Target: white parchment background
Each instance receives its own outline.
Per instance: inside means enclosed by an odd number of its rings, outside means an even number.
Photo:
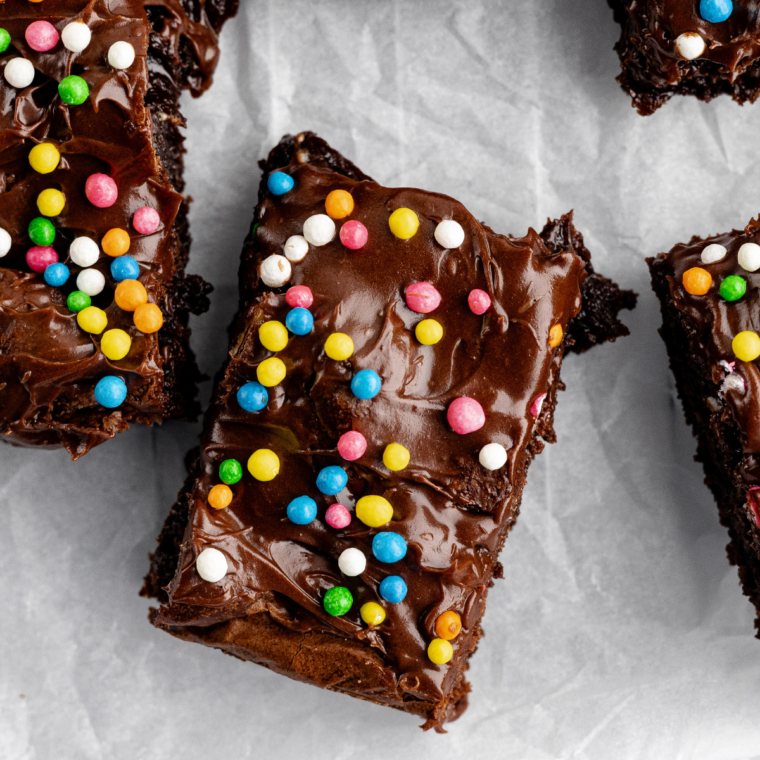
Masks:
[[[566,362],[557,422],[559,441],[534,462],[519,521],[502,556],[506,576],[490,593],[483,640],[469,672],[474,688],[469,711],[442,736],[420,732],[413,717],[302,685],[156,631],[147,624],[148,603],[137,596],[153,541],[183,479],[183,455],[196,442],[199,426],[172,422],[156,430],[135,428],[71,465],[65,453],[0,448],[0,756],[1,760],[196,758],[428,758],[732,760],[760,757],[760,643],[753,638],[753,613],[724,554],[726,536],[693,457],[695,445],[674,394],[643,258],[690,237],[742,226],[760,209],[759,106],[740,108],[725,98],[708,105],[679,98],[650,118],[638,117],[617,85],[616,26],[604,0],[373,0],[242,0],[240,15],[225,29],[216,85],[202,100],[185,100],[194,249],[190,267],[216,285],[210,314],[194,321],[194,346],[204,370],[213,375],[224,357],[227,324],[236,306],[236,272],[259,178],[256,163],[284,133],[312,128],[383,184],[416,186],[451,194],[498,231],[520,234],[573,207],[599,270],[641,293],[639,309],[625,317],[633,336]]]

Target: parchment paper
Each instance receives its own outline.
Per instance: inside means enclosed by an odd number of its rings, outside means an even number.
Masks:
[[[184,478],[184,453],[196,443],[200,426],[173,422],[154,430],[136,427],[71,465],[65,453],[0,447],[0,759],[274,758],[281,759],[416,758],[732,760],[760,757],[760,643],[753,638],[753,612],[724,553],[727,537],[694,456],[695,446],[674,393],[644,258],[687,238],[741,227],[760,210],[759,106],[738,107],[725,97],[708,105],[677,98],[652,117],[639,118],[616,83],[618,29],[604,0],[242,0],[241,12],[222,34],[222,56],[214,88],[200,100],[186,99],[189,192],[195,243],[190,267],[215,285],[211,313],[193,321],[193,343],[204,371],[213,376],[224,358],[227,324],[236,306],[238,258],[260,178],[256,163],[285,132],[313,129],[383,184],[417,186],[453,195],[496,230],[519,235],[572,208],[599,270],[641,293],[639,309],[625,317],[633,336],[567,361],[556,422],[559,440],[533,463],[520,518],[502,554],[506,577],[490,593],[483,640],[469,670],[474,689],[468,713],[443,736],[420,732],[413,717],[312,688],[154,630],[146,620],[149,603],[137,595],[158,530]]]

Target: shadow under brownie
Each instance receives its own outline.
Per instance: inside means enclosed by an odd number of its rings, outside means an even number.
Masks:
[[[419,190],[382,188],[311,132],[284,138],[266,160],[254,225],[242,251],[239,312],[230,330],[230,360],[221,374],[190,476],[164,527],[143,591],[163,604],[150,615],[153,624],[183,639],[209,645],[302,681],[410,712],[438,730],[466,707],[468,660],[479,640],[487,590],[501,574],[497,556],[517,516],[530,460],[554,437],[553,417],[564,349],[580,351],[628,333],[616,313],[635,304],[635,296],[593,272],[588,252],[569,215],[519,239],[495,234],[452,198]],[[278,347],[270,342],[273,321],[293,328]],[[230,459],[245,466],[252,454],[248,473],[230,472]],[[264,381],[267,399],[245,396]],[[285,378],[266,376],[281,360]],[[208,573],[207,559],[220,563],[218,573]],[[381,384],[368,394],[364,381]]]
[[[64,446],[75,459],[134,422],[153,424],[172,417],[194,419],[199,410],[195,397],[199,374],[189,344],[188,314],[206,311],[209,286],[198,276],[185,274],[190,242],[183,177],[183,119],[177,103],[183,87],[198,95],[208,86],[218,57],[217,34],[225,20],[236,12],[238,0],[156,0],[147,2],[104,0],[48,0],[43,4],[9,0],[0,5],[0,26],[10,34],[10,45],[0,56],[0,68],[20,59],[34,64],[31,84],[0,78],[3,107],[0,155],[0,227],[10,236],[10,247],[0,259],[0,438],[12,444],[49,447]],[[137,280],[138,297],[158,306],[164,322],[141,320],[115,302],[115,292],[120,280]],[[30,164],[31,149],[40,144],[56,147],[61,159],[53,171],[39,172]],[[85,185],[92,175],[104,175],[115,183],[117,198],[94,202]],[[95,387],[104,378],[127,393],[121,404],[105,407],[95,396]],[[90,92],[82,102],[66,103],[59,84],[70,76],[83,80]],[[124,257],[105,254],[104,235],[115,228],[129,244]],[[37,207],[39,194],[51,190],[62,193],[66,204],[54,215]],[[104,313],[90,312],[108,324],[95,333],[81,328],[78,315],[88,304]],[[44,267],[55,260],[68,269],[68,280],[46,282]],[[103,349],[103,337],[111,329],[124,331],[117,336],[128,353]],[[109,59],[113,44],[133,46],[134,61]],[[75,239],[90,241],[90,259],[69,252]],[[135,221],[135,211],[146,208],[158,213],[148,227]],[[55,34],[48,44],[35,38],[34,30]],[[89,34],[89,43],[78,53],[76,39]],[[73,23],[79,34],[69,38],[64,30]],[[73,291],[83,294],[78,302],[68,300]]]

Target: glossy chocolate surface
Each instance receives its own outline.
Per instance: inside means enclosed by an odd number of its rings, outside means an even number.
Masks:
[[[265,608],[279,624],[298,631],[323,630],[348,639],[364,640],[383,654],[386,670],[406,697],[436,702],[447,697],[480,634],[479,623],[501,545],[516,516],[537,423],[529,408],[537,397],[556,387],[564,346],[549,347],[549,329],[558,324],[564,328],[579,311],[586,263],[572,250],[550,252],[534,230],[519,239],[494,234],[452,198],[412,189],[388,189],[368,180],[352,180],[309,153],[309,138],[298,137],[292,161],[283,169],[295,179],[295,189],[280,198],[266,193],[257,211],[255,232],[245,246],[241,275],[244,300],[231,336],[231,359],[208,414],[202,445],[202,474],[192,490],[191,514],[164,622],[182,615],[182,625],[206,625]],[[325,197],[336,188],[352,193],[355,211],[335,227],[355,218],[368,227],[369,241],[361,251],[349,251],[336,238],[293,265],[290,283],[274,290],[261,284],[257,268],[268,255],[279,253],[288,237],[301,233],[307,217],[325,212]],[[262,412],[246,413],[235,400],[239,386],[256,378],[256,367],[270,355],[258,340],[258,327],[270,318],[285,322],[287,287],[304,284],[314,293],[314,329],[308,336],[290,336],[288,346],[276,355],[287,364],[286,380],[269,391],[269,404]],[[384,495],[393,506],[393,521],[373,530],[355,518],[345,530],[334,530],[323,521],[327,507],[336,500],[353,509],[357,499],[366,494]],[[433,665],[426,653],[438,615],[449,609],[459,613],[465,626],[454,644],[454,659],[447,665]],[[445,412],[455,398],[467,395],[483,404],[486,426],[466,436],[453,433]],[[228,509],[209,508],[206,494],[219,481],[218,464],[231,457],[243,463],[244,473]],[[442,303],[431,315],[416,314],[405,305],[404,288],[416,281],[431,281],[442,295]],[[409,547],[405,559],[391,565],[378,562],[370,550],[373,536],[388,529],[403,535]],[[209,545],[221,550],[228,560],[228,574],[218,583],[204,582],[195,569],[196,556]],[[271,482],[258,482],[244,469],[249,456],[260,447],[276,451],[282,465]],[[349,385],[354,373],[367,367],[376,370],[384,381],[380,395],[367,402],[354,398]],[[411,241],[396,240],[387,223],[392,210],[408,206],[418,214],[421,227]],[[336,497],[322,496],[316,488],[317,473],[328,464],[344,467],[349,485]],[[310,525],[298,526],[286,519],[287,503],[304,493],[317,500],[318,516]],[[330,617],[322,607],[324,592],[335,585],[349,587],[355,602],[346,616]],[[337,438],[349,429],[361,432],[369,442],[366,453],[356,462],[343,461],[336,449]],[[465,230],[465,242],[456,250],[444,250],[433,238],[437,222],[454,218]],[[337,330],[353,337],[355,354],[343,363],[326,358],[323,348],[326,337]],[[507,466],[489,473],[477,462],[480,449],[488,442],[501,442],[509,453]],[[367,558],[367,570],[356,579],[342,576],[336,560],[349,547],[359,548]],[[404,602],[392,605],[379,598],[378,585],[388,575],[401,575],[410,589]],[[414,337],[413,327],[426,316],[442,323],[445,337],[435,346],[422,346]],[[389,472],[382,463],[383,448],[395,441],[411,451],[411,464],[401,472]],[[370,629],[359,617],[359,607],[370,600],[380,602],[389,614],[384,624]],[[468,310],[467,295],[474,287],[488,291],[494,306],[479,317]]]
[[[37,70],[32,85],[19,91],[0,76],[0,225],[10,233],[13,243],[10,253],[0,260],[0,436],[8,442],[35,445],[65,445],[75,457],[127,426],[127,421],[158,422],[176,412],[176,402],[166,390],[165,366],[173,349],[166,336],[175,316],[172,290],[182,273],[186,251],[175,226],[183,199],[177,187],[182,182],[177,168],[163,166],[155,145],[154,118],[178,118],[175,114],[154,114],[145,103],[153,76],[163,77],[169,97],[185,83],[169,81],[169,69],[174,61],[179,74],[180,54],[189,43],[197,59],[188,85],[198,93],[208,84],[217,58],[216,35],[209,25],[201,3],[199,21],[191,20],[179,0],[158,0],[146,3],[133,0],[50,0],[37,4],[22,0],[8,0],[0,6],[0,25],[11,34],[11,46],[0,57],[0,69],[19,54],[32,62]],[[129,254],[137,260],[150,301],[160,305],[168,325],[163,333],[143,334],[135,328],[131,313],[121,310],[112,299],[116,283],[110,275],[111,258],[103,253],[94,266],[106,276],[106,288],[92,303],[106,310],[109,328],[125,329],[133,341],[128,355],[120,361],[109,361],[99,349],[100,337],[83,332],[65,302],[82,268],[68,260],[68,247],[75,236],[86,235],[98,242],[110,228],[126,228],[131,238]],[[29,222],[38,215],[36,196],[47,187],[62,190],[67,200],[63,213],[52,219],[57,231],[54,247],[71,271],[70,279],[61,289],[48,286],[41,274],[30,272],[24,256],[33,244],[26,233]],[[84,21],[92,32],[91,42],[82,53],[70,53],[60,40],[49,52],[36,52],[27,45],[24,35],[27,26],[36,19],[47,19],[60,32],[71,21]],[[93,394],[96,381],[109,373],[125,378],[129,397],[119,409],[107,410],[95,403]],[[119,191],[116,203],[108,209],[95,208],[84,195],[85,179],[95,172],[113,176]],[[27,154],[39,142],[52,142],[61,152],[61,163],[53,173],[43,175],[31,170]],[[66,106],[57,94],[57,82],[73,72],[89,84],[90,98],[80,106]],[[120,39],[132,43],[137,58],[127,70],[114,70],[107,62],[108,47]],[[130,223],[134,212],[145,205],[158,210],[161,226],[151,235],[139,235]],[[160,74],[148,73],[163,60],[168,64]],[[145,10],[152,7],[155,30]]]

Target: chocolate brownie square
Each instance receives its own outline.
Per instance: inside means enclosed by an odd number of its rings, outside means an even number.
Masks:
[[[635,296],[593,272],[588,251],[569,214],[519,239],[496,234],[450,197],[414,189],[381,187],[311,132],[284,138],[262,165],[264,173],[253,224],[241,258],[239,312],[230,330],[230,359],[221,374],[189,478],[163,529],[143,592],[163,603],[150,615],[153,624],[179,638],[211,646],[302,681],[410,712],[438,730],[466,707],[468,661],[479,640],[488,589],[501,574],[498,555],[517,516],[529,463],[554,436],[553,421],[563,355],[627,334],[616,313],[635,304]]]

